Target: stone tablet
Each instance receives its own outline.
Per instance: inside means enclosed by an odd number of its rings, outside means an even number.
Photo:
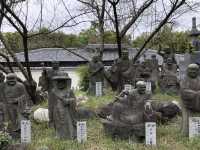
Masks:
[[[31,143],[31,124],[30,120],[22,120],[21,123],[21,143]]]
[[[200,117],[189,117],[189,138],[191,138],[200,136]]]
[[[102,96],[103,95],[102,90],[102,82],[96,82],[96,96]]]
[[[81,122],[77,122],[77,139],[79,143],[82,143],[87,141],[87,128],[86,121],[79,121]]]
[[[152,82],[147,81],[146,84],[146,90],[149,94],[150,93],[152,92],[151,83]]]
[[[156,123],[154,122],[146,122],[145,125],[145,144],[148,145],[154,145],[155,147],[156,143]]]

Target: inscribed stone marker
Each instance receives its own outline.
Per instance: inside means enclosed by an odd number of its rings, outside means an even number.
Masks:
[[[86,121],[79,121],[81,122],[77,122],[77,139],[79,143],[83,143],[83,142],[87,141],[87,128]]]
[[[22,120],[21,123],[21,143],[31,143],[31,124],[30,120]]]
[[[156,145],[156,123],[154,122],[146,122],[145,125],[145,141],[146,145]]]
[[[96,82],[96,96],[102,96],[102,82]]]

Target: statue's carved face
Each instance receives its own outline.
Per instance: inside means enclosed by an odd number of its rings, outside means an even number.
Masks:
[[[7,84],[11,86],[14,86],[16,83],[16,78],[14,77],[11,77],[7,78]]]
[[[188,68],[188,76],[192,78],[196,78],[197,77],[199,73],[199,69],[197,68]]]
[[[59,89],[63,89],[67,87],[67,83],[65,79],[58,79],[57,81],[56,79],[57,88]]]
[[[56,82],[57,88],[60,89],[66,89],[64,88],[70,89],[71,87],[71,80],[69,79],[58,79]]]
[[[59,68],[59,62],[54,62],[52,63],[52,67],[54,70],[58,70]]]
[[[128,60],[129,59],[129,55],[128,52],[123,52],[122,55],[122,59],[124,60]]]
[[[137,87],[139,95],[140,94],[145,94],[146,88],[146,86],[145,85],[141,85]]]

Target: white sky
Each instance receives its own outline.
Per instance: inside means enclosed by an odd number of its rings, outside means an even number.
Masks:
[[[43,17],[43,21],[42,26],[51,26],[51,28],[55,28],[58,24],[59,25],[68,18],[69,18],[69,13],[66,11],[65,6],[66,6],[70,12],[72,16],[79,13],[79,9],[82,8],[81,4],[75,0],[63,0],[65,4],[67,5],[63,6],[62,0],[28,0],[28,10],[26,9],[25,5],[19,7],[15,10],[19,10],[22,8],[24,15],[22,12],[20,15],[25,21],[24,14],[28,13],[27,21],[28,23],[27,27],[28,26],[29,30],[31,30],[35,21],[36,21],[39,16],[40,12],[40,2],[44,2]],[[192,16],[196,16],[197,20],[197,24],[200,25],[200,11],[195,11],[197,12],[191,12],[183,15],[175,21],[179,24],[176,28],[178,30],[190,30],[192,25],[191,26]],[[79,25],[71,28],[65,28],[61,30],[65,32],[66,33],[73,33],[77,34],[78,33],[83,29],[87,29],[90,25],[90,23],[83,23]],[[147,31],[147,27],[145,25],[141,25],[138,29],[134,31],[135,36]],[[5,32],[11,32],[16,31],[11,27],[9,26],[7,22],[5,22],[3,28],[1,29]],[[93,19],[89,16],[85,17],[83,18],[87,20]],[[78,22],[80,20],[75,20],[70,23]],[[200,0],[192,0],[197,2]],[[39,27],[39,24],[36,24],[37,27]]]

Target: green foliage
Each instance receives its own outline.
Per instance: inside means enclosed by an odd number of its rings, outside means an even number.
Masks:
[[[190,43],[190,39],[188,33],[188,31],[184,32],[173,31],[168,25],[164,26],[160,32],[152,39],[150,43],[148,43],[147,48],[159,49],[159,46],[163,47],[161,48],[169,47],[174,48],[176,51],[176,53],[184,53],[188,50]],[[151,33],[144,33],[139,36],[133,41],[133,46],[136,47],[141,47],[150,34]]]
[[[87,90],[89,87],[89,69],[88,65],[81,65],[83,66],[79,66],[76,71],[78,74],[80,79],[79,84],[80,90],[84,91],[88,91]]]
[[[10,136],[6,133],[1,131],[0,134],[0,149],[2,150],[6,150],[7,148],[11,142],[11,140]]]

